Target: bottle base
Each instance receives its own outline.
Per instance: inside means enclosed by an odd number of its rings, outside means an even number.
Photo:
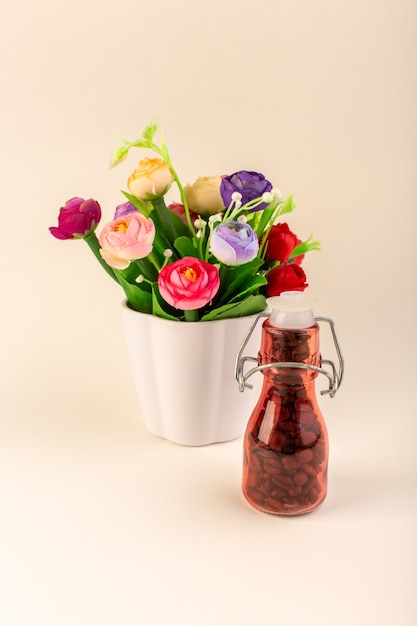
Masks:
[[[268,514],[287,517],[305,515],[319,508],[325,499],[327,494],[325,493],[319,499],[312,503],[305,505],[300,505],[300,503],[292,502],[287,502],[275,499],[276,498],[265,496],[264,501],[259,501],[259,495],[256,501],[248,494],[243,491],[243,495],[250,506],[255,509]]]

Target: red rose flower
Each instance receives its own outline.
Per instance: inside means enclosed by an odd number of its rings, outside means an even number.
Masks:
[[[281,295],[280,294],[285,291],[303,291],[308,285],[306,282],[306,276],[304,270],[298,265],[294,263],[289,264],[285,263],[273,269],[266,275],[267,283],[267,293],[269,297]]]
[[[278,262],[283,263],[289,259],[294,249],[299,242],[299,240],[295,234],[290,230],[287,223],[280,223],[272,227],[267,240],[267,256],[269,260],[280,261]]]

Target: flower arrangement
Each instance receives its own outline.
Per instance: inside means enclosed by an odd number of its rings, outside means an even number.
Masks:
[[[192,321],[207,321],[255,314],[265,309],[267,296],[274,296],[288,290],[303,290],[307,287],[306,276],[301,266],[305,253],[319,249],[319,243],[310,238],[302,242],[280,218],[294,209],[293,195],[284,198],[261,173],[242,170],[226,176],[199,177],[194,184],[183,187],[161,136],[159,144],[154,142],[158,124],[151,122],[144,130],[140,139],[133,142],[125,142],[112,153],[110,167],[114,166],[126,159],[131,148],[142,148],[152,150],[159,157],[142,159],[127,183],[126,201],[117,207],[112,221],[105,225],[97,238],[95,231],[101,219],[101,208],[96,200],[74,197],[60,209],[57,226],[49,229],[57,239],[84,239],[104,269],[123,288],[129,306],[135,310],[173,320]],[[174,182],[178,188],[181,202],[166,205],[164,197]]]

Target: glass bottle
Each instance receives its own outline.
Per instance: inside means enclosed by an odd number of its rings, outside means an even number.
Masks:
[[[306,303],[301,292],[287,292],[279,297],[269,299],[268,304],[273,306],[272,315],[263,322],[261,346],[258,360],[263,376],[263,384],[261,394],[248,423],[244,438],[243,492],[246,499],[253,507],[268,513],[280,515],[299,515],[312,511],[325,499],[327,490],[328,438],[326,426],[316,398],[315,380],[321,367],[321,356],[319,346],[319,328],[308,303]]]

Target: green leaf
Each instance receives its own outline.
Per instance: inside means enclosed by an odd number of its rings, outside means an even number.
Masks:
[[[290,258],[294,258],[298,256],[314,250],[317,251],[321,251],[320,242],[316,241],[312,241],[311,235],[307,240],[296,246],[293,251]]]
[[[126,159],[128,155],[129,149],[129,147],[124,146],[114,149],[110,157],[110,168],[113,168]]]
[[[240,301],[247,296],[252,292],[257,290],[261,287],[267,284],[267,281],[265,277],[261,275],[254,276],[248,277],[247,281],[244,285],[242,290],[234,295],[234,296],[230,298],[230,302]]]
[[[266,207],[262,212],[259,221],[254,229],[259,239],[267,226],[270,220],[274,214],[277,208],[276,203],[272,206]],[[250,223],[249,221],[248,219],[248,223]]]
[[[144,202],[140,200],[131,194],[125,191],[122,191],[123,195],[137,208],[140,213],[142,213],[145,217],[149,217],[153,207],[149,202]]]
[[[169,247],[173,245],[176,238],[177,238],[178,234],[175,227],[173,218],[175,215],[172,211],[168,210],[168,209],[165,203],[164,198],[157,198],[152,201],[154,208],[152,215],[152,219],[157,217],[160,225],[163,230],[159,229],[159,234],[161,235],[163,231],[165,237],[169,243]]]
[[[229,302],[241,293],[252,291],[261,285],[265,284],[263,277],[257,275],[258,270],[263,264],[262,260],[257,257],[252,261],[247,263],[233,268],[227,268],[223,266],[220,271],[221,285],[221,293],[219,298],[219,302]],[[259,285],[256,284],[259,279]]]
[[[176,310],[165,302],[161,296],[156,282],[152,286],[152,313],[157,316],[167,319],[175,321],[179,321],[179,317],[174,315]],[[170,310],[168,313],[166,309]]]
[[[264,296],[258,295],[250,295],[244,300],[238,303],[225,305],[212,310],[201,318],[201,321],[209,321],[230,318],[241,317],[255,314],[264,310],[266,306],[266,300]]]
[[[160,152],[161,154],[170,166],[171,166],[171,164],[167,146],[165,142],[163,133],[161,133],[160,140]]]
[[[136,284],[136,278],[142,273],[137,263],[132,261],[127,268],[123,270],[116,270],[119,276],[121,275],[128,283],[132,284]]]
[[[197,257],[197,251],[193,244],[193,240],[185,236],[181,236],[176,239],[174,243],[176,249],[182,257],[190,256]]]
[[[190,238],[191,238],[188,226],[184,223],[182,219],[168,207],[168,211],[170,215],[176,231],[178,236],[184,236]]]
[[[149,290],[142,289],[139,285],[128,282],[121,271],[115,270],[116,276],[126,295],[128,301],[132,308],[139,312],[148,313],[152,313],[152,296]]]
[[[152,120],[144,129],[142,133],[142,137],[150,143],[154,142],[153,141],[153,138],[156,132],[158,127],[156,121]]]
[[[295,207],[294,199],[293,194],[290,194],[284,201],[280,206],[277,215],[277,217],[293,211]]]
[[[113,279],[117,281],[116,277],[115,272],[105,261],[102,257],[100,253],[100,245],[97,237],[95,233],[92,234],[84,238],[84,240],[89,246],[94,255],[100,264],[103,268]]]

